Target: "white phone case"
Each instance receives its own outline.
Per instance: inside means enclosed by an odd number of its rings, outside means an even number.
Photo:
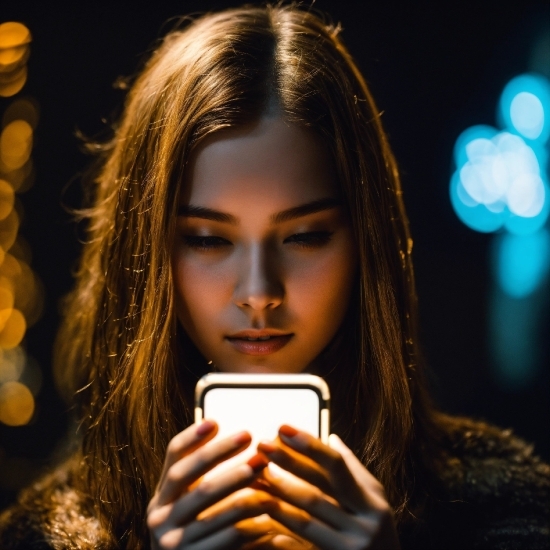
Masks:
[[[257,452],[257,444],[263,440],[273,440],[277,436],[278,428],[283,424],[288,424],[296,428],[308,432],[327,444],[330,427],[329,412],[330,396],[328,386],[322,378],[309,374],[252,374],[230,373],[208,373],[197,382],[195,393],[195,421],[199,422],[204,418],[215,420],[218,424],[219,430],[215,439],[226,437],[243,430],[249,431],[252,437],[252,442],[249,447],[239,454],[219,465],[204,477],[210,477],[238,464],[245,462]]]

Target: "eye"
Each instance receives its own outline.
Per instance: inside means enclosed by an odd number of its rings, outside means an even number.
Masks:
[[[284,240],[284,243],[291,243],[303,248],[316,248],[321,247],[328,243],[332,237],[333,233],[329,231],[315,231],[313,232],[307,232],[294,234]]]
[[[187,235],[183,237],[183,240],[187,246],[196,250],[203,251],[207,251],[219,249],[231,245],[231,243],[225,239],[215,236],[197,236]]]

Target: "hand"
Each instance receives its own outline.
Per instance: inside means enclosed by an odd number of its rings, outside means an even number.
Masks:
[[[261,442],[257,448],[277,465],[290,472],[294,476],[279,476],[268,467],[258,479],[255,485],[281,499],[276,508],[269,512],[272,518],[300,537],[309,541],[321,550],[346,549],[354,550],[365,549],[380,550],[399,549],[399,543],[394,523],[392,510],[385,498],[383,487],[336,435],[331,434],[328,446],[304,432],[300,432],[289,426],[282,426],[279,431],[279,438],[273,442]]]
[[[245,449],[251,442],[250,434],[243,432],[222,440],[210,442],[217,432],[217,424],[208,420],[199,425],[195,424],[175,436],[169,443],[160,480],[147,512],[147,522],[151,535],[151,547],[156,550],[180,549],[199,550],[230,549],[240,547],[248,542],[261,539],[272,530],[273,521],[266,514],[276,506],[276,499],[264,491],[244,488],[252,483],[268,463],[262,455],[255,455],[249,461],[206,481],[201,481],[201,477],[215,466]],[[239,528],[238,522],[245,523]],[[243,520],[254,518],[252,522]]]

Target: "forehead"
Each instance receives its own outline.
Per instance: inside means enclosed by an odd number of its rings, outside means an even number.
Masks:
[[[210,137],[194,152],[185,176],[181,202],[223,210],[266,205],[274,210],[280,210],[322,198],[338,196],[334,169],[329,152],[319,137],[307,130],[278,118],[263,118],[251,125],[242,128],[225,130]]]

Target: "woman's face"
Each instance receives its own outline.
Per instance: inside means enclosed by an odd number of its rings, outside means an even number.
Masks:
[[[222,371],[294,373],[315,369],[315,360],[335,335],[346,314],[356,273],[356,252],[350,224],[340,200],[329,153],[316,135],[273,116],[243,128],[222,131],[203,142],[191,159],[184,183],[172,256],[177,315],[184,329],[205,358]]]

